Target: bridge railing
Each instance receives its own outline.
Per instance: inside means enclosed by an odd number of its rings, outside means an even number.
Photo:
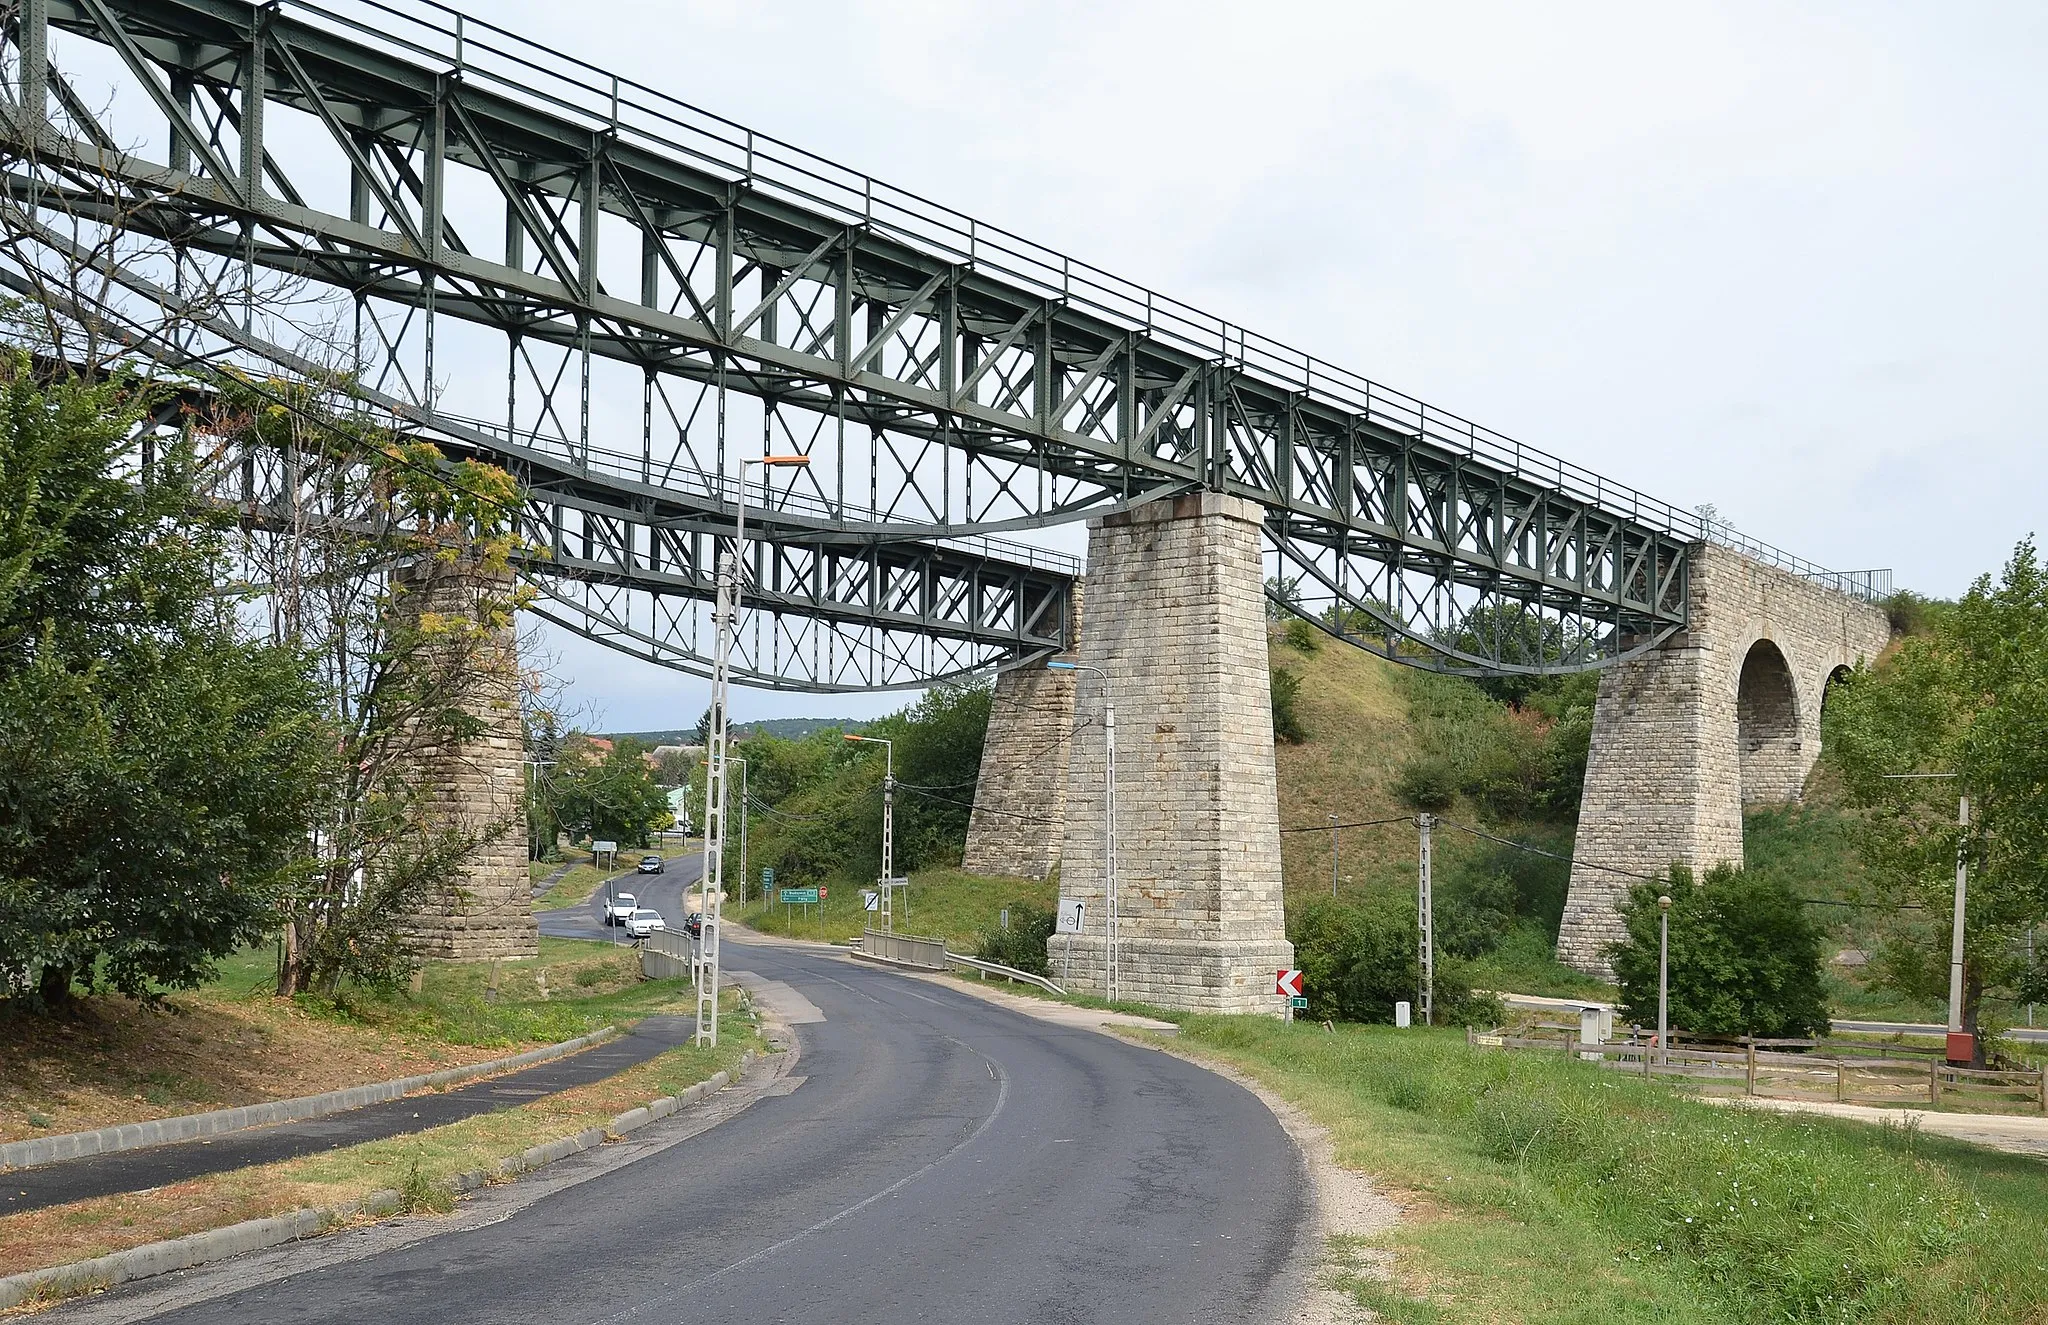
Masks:
[[[1538,486],[1571,495],[1683,540],[1720,542],[1759,560],[1861,597],[1880,597],[1876,576],[1889,583],[1889,572],[1832,572],[1761,541],[1740,538],[1706,515],[1657,499],[1564,459],[1043,245],[775,138],[430,0],[282,0],[280,11],[315,25],[339,27],[350,37],[440,63],[470,79],[499,84],[519,100],[542,102],[591,128],[671,153],[762,193],[820,210],[841,223],[884,234],[940,258],[1005,278],[1032,295],[1083,310],[1202,359],[1234,363],[1280,387],[1309,393],[1391,431],[1479,459]]]

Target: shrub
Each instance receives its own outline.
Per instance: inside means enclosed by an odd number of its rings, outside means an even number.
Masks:
[[[1290,914],[1289,937],[1295,946],[1297,966],[1303,971],[1311,1018],[1362,1022],[1391,1023],[1396,1001],[1417,1002],[1420,984],[1419,951],[1416,918],[1412,906],[1391,898],[1362,906],[1335,899],[1319,898]],[[1442,1024],[1468,1021],[1492,1023],[1498,1020],[1498,1000],[1474,998],[1454,963],[1447,962],[1440,950],[1436,964],[1435,1002]]]
[[[1403,763],[1392,786],[1396,796],[1404,803],[1417,810],[1435,813],[1447,812],[1453,805],[1459,786],[1459,773],[1449,760],[1439,755],[1427,754],[1412,757]]]
[[[1668,892],[1673,900],[1669,921],[1669,1013],[1671,1024],[1698,1034],[1802,1037],[1822,1033],[1828,1025],[1823,985],[1822,934],[1783,882],[1723,865],[1710,870],[1696,886],[1689,870],[1674,866]],[[1640,1024],[1655,1024],[1657,1006],[1659,937],[1658,883],[1637,884],[1621,909],[1628,938],[1610,949],[1625,1015]]]
[[[1324,633],[1308,620],[1298,617],[1293,617],[1287,621],[1284,631],[1284,639],[1288,646],[1305,655],[1314,654],[1321,648]]]
[[[1272,721],[1275,739],[1297,744],[1307,739],[1299,717],[1297,705],[1301,683],[1300,677],[1289,668],[1273,669],[1270,682]]]
[[[999,927],[982,929],[978,934],[977,957],[983,961],[1009,966],[1041,976],[1049,976],[1051,972],[1047,947],[1056,919],[1055,913],[1018,900],[1009,904],[1011,924],[1007,930]]]

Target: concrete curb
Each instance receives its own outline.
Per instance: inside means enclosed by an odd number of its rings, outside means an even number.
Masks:
[[[338,1223],[365,1214],[380,1217],[399,1212],[403,1198],[397,1190],[382,1189],[358,1201],[248,1221],[85,1260],[0,1278],[0,1311],[40,1298],[54,1299],[189,1268],[208,1262],[319,1235]],[[491,1183],[522,1175],[620,1137],[729,1086],[734,1075],[722,1070],[704,1081],[616,1116],[603,1128],[593,1128],[528,1149],[499,1163],[495,1168],[458,1174],[448,1184],[457,1195],[472,1192]],[[750,1049],[742,1060],[741,1072],[754,1056]]]
[[[304,1097],[9,1143],[0,1146],[0,1171],[25,1168],[275,1124],[318,1117],[395,1099],[416,1091],[460,1083],[559,1058],[612,1038],[618,1033],[616,1026],[606,1026],[588,1035],[502,1059]]]

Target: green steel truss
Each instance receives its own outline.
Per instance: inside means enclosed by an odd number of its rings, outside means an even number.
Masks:
[[[728,514],[733,465],[764,450],[810,454],[809,470],[778,472],[764,519],[764,582],[787,556],[790,580],[830,586],[841,563],[927,578],[975,538],[1083,519],[1160,496],[1207,488],[1247,497],[1264,508],[1270,594],[1337,635],[1416,664],[1485,672],[1586,669],[1650,646],[1685,624],[1687,548],[1727,530],[1477,425],[918,197],[433,4],[238,0],[24,0],[7,32],[12,108],[0,130],[14,200],[154,242],[151,258],[107,262],[123,298],[243,282],[245,312],[208,323],[212,351],[279,362],[263,329],[281,288],[325,296],[365,385],[424,431],[511,463],[536,492],[535,529],[562,549],[548,587],[564,623],[657,660],[694,667],[709,542],[682,549],[671,538],[709,539]],[[887,594],[804,589],[760,608],[760,628],[874,664],[792,663],[771,649],[749,660],[754,677],[809,687],[904,684],[1042,653],[1060,642],[1071,563],[1005,545],[971,544],[1017,605],[990,618],[928,605],[878,621]],[[1881,573],[1832,574],[1758,544],[1743,551],[1869,597]],[[934,656],[876,642],[882,629],[944,644]],[[89,105],[79,88],[114,84],[112,106]]]

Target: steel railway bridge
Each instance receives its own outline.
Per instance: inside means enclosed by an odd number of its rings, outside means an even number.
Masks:
[[[749,598],[734,671],[749,683],[818,690],[910,686],[1044,656],[1065,646],[1077,561],[1005,538],[1190,492],[1223,492],[1261,507],[1269,594],[1338,636],[1409,663],[1462,671],[1586,670],[1642,653],[1686,626],[1688,564],[1699,544],[1735,542],[1729,530],[1359,376],[996,228],[425,0],[19,0],[7,9],[0,133],[11,211],[25,230],[0,270],[17,294],[46,290],[40,260],[93,274],[93,317],[128,329],[134,350],[170,363],[230,363],[282,376],[350,373],[354,395],[449,449],[506,464],[526,487],[525,532],[549,554],[526,567],[546,617],[610,646],[686,671],[705,667],[716,548],[733,521],[737,462],[766,450],[805,452],[813,463],[749,490]],[[1743,541],[1739,551],[1861,598],[1888,592],[1888,572],[1832,573]],[[279,456],[250,454],[234,467],[238,501],[282,501],[293,479]],[[145,323],[166,311],[185,315],[176,343],[151,342]]]

